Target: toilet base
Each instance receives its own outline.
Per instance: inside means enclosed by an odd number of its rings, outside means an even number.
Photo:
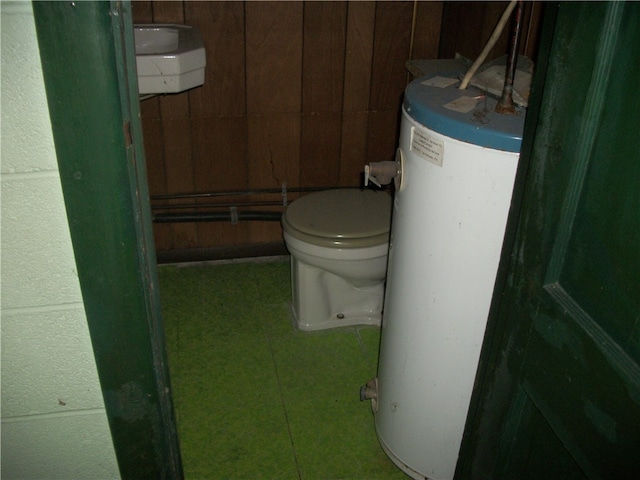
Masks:
[[[292,303],[290,306],[290,313],[293,325],[296,328],[303,331],[317,331],[335,328],[366,325],[379,327],[381,324],[381,315],[372,315],[365,312],[347,314],[341,319],[336,316],[329,319],[323,322],[310,324],[300,320],[297,315],[296,310]]]
[[[306,331],[312,331],[358,325],[380,326],[381,322],[384,291],[384,279],[365,285],[356,286],[346,280],[331,273],[306,264],[292,257],[291,262],[292,297],[291,312],[294,325],[298,329]]]

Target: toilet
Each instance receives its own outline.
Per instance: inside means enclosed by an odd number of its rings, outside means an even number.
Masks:
[[[298,329],[309,331],[356,325],[380,325],[382,311],[387,262],[391,212],[391,197],[384,191],[354,189],[327,190],[308,194],[292,202],[282,215],[283,237],[291,258],[292,312],[294,324]]]

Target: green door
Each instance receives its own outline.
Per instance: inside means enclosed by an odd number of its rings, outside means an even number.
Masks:
[[[119,469],[122,479],[180,480],[183,476],[164,340],[164,330],[160,306],[140,118],[131,5],[128,1],[36,1],[33,6],[56,153],[76,262],[95,358]]]
[[[640,2],[563,2],[547,7],[539,65],[527,125],[510,224],[471,409],[456,474],[458,479],[640,479]]]

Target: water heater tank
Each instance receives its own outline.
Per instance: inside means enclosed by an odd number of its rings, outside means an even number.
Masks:
[[[431,73],[412,82],[405,91],[398,157],[402,167],[394,201],[386,294],[382,326],[375,409],[375,422],[378,438],[387,455],[410,477],[442,480],[453,478],[474,382],[504,236],[522,137],[524,110],[518,110],[515,115],[500,115],[494,112],[496,101],[477,88],[458,89],[460,75],[464,73],[464,67],[455,61],[433,61]]]

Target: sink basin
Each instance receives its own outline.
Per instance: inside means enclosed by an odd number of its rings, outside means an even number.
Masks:
[[[135,46],[139,93],[145,94],[175,93],[184,91],[203,84],[206,61],[205,49],[199,31],[193,27],[184,25],[164,24],[147,24],[143,25],[134,25]]]

